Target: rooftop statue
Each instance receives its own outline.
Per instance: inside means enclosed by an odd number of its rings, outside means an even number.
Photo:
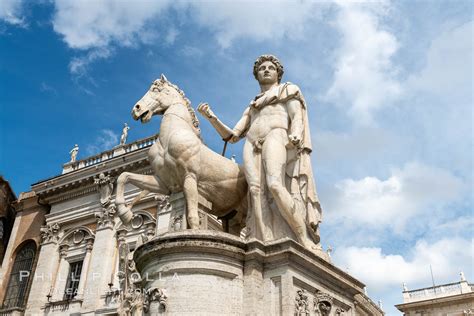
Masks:
[[[76,143],[74,147],[70,152],[71,157],[70,162],[72,163],[76,161],[77,156],[79,149],[78,145]]]
[[[250,206],[247,224],[250,236],[265,241],[291,236],[309,249],[319,247],[319,224],[321,220],[321,210],[313,178],[310,156],[312,150],[307,113],[307,105],[299,87],[289,82],[281,83],[283,67],[278,59],[271,55],[262,55],[255,61],[253,73],[260,86],[260,92],[245,109],[241,118],[234,128],[230,128],[220,121],[207,103],[200,104],[197,109],[212,125],[224,140],[234,143],[245,137],[243,155],[245,176],[249,186]]]
[[[230,232],[238,235],[245,224],[245,220],[248,206],[247,197],[247,185],[243,169],[236,163],[214,152],[204,145],[201,138],[198,120],[189,101],[178,87],[170,82],[162,75],[160,79],[154,81],[144,96],[137,102],[132,111],[133,119],[146,123],[150,121],[153,115],[163,115],[158,139],[149,149],[148,158],[153,170],[153,175],[144,175],[125,172],[118,177],[117,182],[116,204],[119,217],[124,223],[128,223],[132,218],[131,205],[125,205],[124,188],[126,183],[130,183],[144,190],[138,197],[142,197],[151,192],[166,195],[173,193],[183,192],[185,197],[187,214],[187,223],[191,229],[199,229],[198,200],[198,193],[212,204],[211,214],[221,217],[231,217],[226,215],[237,213],[229,221],[228,227]],[[136,197],[132,203],[139,200]]]
[[[120,141],[120,145],[124,145],[126,142],[128,134],[128,131],[130,128],[127,123],[124,123],[124,125],[121,136]]]

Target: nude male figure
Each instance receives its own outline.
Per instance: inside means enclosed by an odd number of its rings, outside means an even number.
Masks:
[[[259,83],[261,92],[251,103],[233,129],[228,127],[218,119],[207,103],[203,103],[198,106],[198,111],[206,117],[224,140],[234,143],[246,136],[243,152],[244,167],[249,189],[251,204],[251,210],[255,216],[256,228],[255,237],[264,241],[271,239],[271,233],[268,229],[266,219],[262,218],[262,183],[266,183],[267,188],[274,200],[281,215],[288,224],[300,243],[309,248],[314,244],[308,239],[307,230],[305,210],[297,210],[298,206],[285,185],[285,171],[288,163],[287,150],[299,151],[302,149],[305,124],[303,120],[304,102],[297,86],[288,83],[280,84],[283,73],[283,68],[277,58],[271,55],[263,55],[255,62],[254,71],[255,77]],[[263,175],[265,182],[261,181]]]

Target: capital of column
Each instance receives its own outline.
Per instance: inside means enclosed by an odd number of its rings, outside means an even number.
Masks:
[[[41,236],[42,240],[42,244],[46,244],[47,243],[52,242],[56,243],[59,239],[59,235],[60,227],[58,223],[54,223],[52,224],[48,224],[40,228]]]
[[[97,225],[98,229],[109,228],[113,228],[114,224],[114,217],[116,212],[116,208],[115,205],[111,204],[107,207],[102,207],[100,211],[95,214],[96,219],[97,221]]]

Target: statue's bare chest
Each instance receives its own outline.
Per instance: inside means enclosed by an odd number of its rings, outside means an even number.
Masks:
[[[271,129],[279,128],[288,129],[289,122],[289,118],[287,108],[285,103],[275,103],[277,104],[267,105],[258,110],[254,108],[250,110],[250,126],[246,137],[253,138],[262,138],[266,136]]]

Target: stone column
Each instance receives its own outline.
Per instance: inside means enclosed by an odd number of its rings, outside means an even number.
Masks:
[[[82,299],[84,295],[84,287],[86,283],[88,273],[91,254],[91,252],[93,248],[93,244],[92,240],[89,240],[86,247],[86,254],[83,260],[83,263],[82,270],[78,287],[78,293],[77,297],[78,299]]]
[[[106,302],[100,302],[100,296],[106,294],[108,288],[108,284],[110,280],[110,276],[113,270],[113,259],[116,246],[116,241],[114,237],[113,220],[106,220],[98,218],[98,228],[96,232],[94,243],[90,256],[88,269],[83,292],[83,301],[82,308],[84,312],[91,312],[103,305]]]
[[[66,259],[67,254],[68,246],[65,245],[60,247],[59,254],[60,259],[59,262],[59,266],[55,282],[52,298],[53,301],[61,301],[64,297],[64,293],[69,272],[70,268],[69,262]]]
[[[39,252],[39,256],[30,291],[31,295],[29,296],[28,303],[26,307],[25,315],[36,315],[43,314],[42,309],[48,300],[47,296],[51,293],[53,282],[53,278],[57,271],[59,262],[58,239],[59,226],[52,225],[48,225],[42,233],[43,242]]]

